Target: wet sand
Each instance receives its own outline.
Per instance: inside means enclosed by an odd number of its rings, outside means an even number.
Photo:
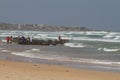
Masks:
[[[114,72],[106,72],[96,71],[84,70],[76,69],[65,67],[52,65],[44,64],[38,64],[18,62],[13,62],[4,60],[0,60],[0,80],[120,80],[120,73]]]

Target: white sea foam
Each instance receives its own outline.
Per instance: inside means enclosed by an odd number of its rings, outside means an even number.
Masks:
[[[32,58],[46,59],[49,60],[64,61],[77,62],[87,63],[96,64],[107,65],[111,65],[120,66],[120,62],[115,62],[102,60],[92,59],[78,58],[67,57],[65,56],[53,55],[39,54],[34,53],[20,52],[13,52],[10,54],[21,56]]]
[[[120,33],[116,32],[111,32],[102,37],[105,38],[110,38],[108,39],[119,37],[120,35]]]
[[[104,48],[98,48],[98,50],[102,50]]]
[[[70,47],[81,47],[82,48],[83,47],[87,47],[81,43],[66,43],[63,45]]]
[[[3,39],[4,40],[0,40],[3,42],[7,42],[7,41]]]
[[[79,37],[77,38],[73,38],[73,40],[77,40],[88,41],[92,41],[105,42],[120,42],[120,40],[110,39],[96,39],[98,38],[94,39],[96,38],[90,38],[86,37],[82,38],[84,37]]]
[[[115,49],[103,48],[103,51],[110,52],[115,52],[120,50],[120,49]]]
[[[104,38],[102,39],[110,39],[116,37],[112,35],[106,35],[102,37]]]
[[[50,32],[34,31],[12,31],[8,30],[4,31],[0,30],[1,34],[0,37],[2,37],[1,39],[3,39],[3,37],[10,36],[12,35],[13,36],[20,36],[24,35],[26,38],[29,34],[29,36],[33,36],[36,40],[36,38],[39,39],[43,39],[48,40],[46,39],[51,39],[55,40],[53,39],[58,39],[58,36],[61,35],[61,38],[64,39],[68,39],[71,41],[69,42],[73,42],[72,41],[76,43],[74,44],[75,43],[66,43],[65,46],[74,47],[86,47],[87,44],[85,43],[86,45],[79,43],[80,41],[91,42],[100,42],[100,44],[104,44],[102,43],[101,42],[120,43],[120,32],[113,32],[97,31],[66,31],[54,32]],[[6,42],[5,38],[4,40],[1,41]],[[92,45],[95,47],[97,47],[97,45]],[[117,46],[116,44],[115,47]],[[92,35],[94,36],[91,36]]]
[[[37,56],[35,57],[30,54],[23,52],[12,52],[11,54],[19,56],[22,56],[32,58],[37,58]]]
[[[32,48],[34,49],[30,49],[33,51],[40,51],[40,49]]]
[[[77,62],[92,63],[95,64],[99,64],[110,65],[115,64],[120,66],[120,62],[115,62],[102,60],[92,59],[79,58],[75,58],[77,59],[72,59],[72,61]]]
[[[69,34],[85,34],[85,32],[84,31],[78,32],[80,31],[69,31],[64,33]]]
[[[108,33],[104,31],[86,31],[86,35],[97,35],[101,36],[99,35],[103,36]]]
[[[8,50],[1,50],[1,52],[11,52]]]
[[[10,36],[10,35],[14,36],[23,35],[27,37],[29,35],[30,36],[34,36],[34,38],[38,38],[39,39],[43,38],[54,39],[58,39],[58,37],[60,34],[62,38],[65,39],[79,40],[92,41],[97,41],[112,42],[120,42],[119,37],[120,39],[120,33],[115,32],[111,32],[99,31],[87,31],[83,32],[85,31],[78,32],[72,31],[66,32],[68,31],[54,32],[46,32],[32,31],[9,31],[9,34],[8,31],[4,31],[2,32],[1,30],[1,35],[0,36],[3,37]],[[89,35],[97,35],[95,36],[99,35],[104,37],[98,38],[100,39],[96,38],[89,37]],[[73,34],[79,35],[79,37],[75,37]],[[85,36],[88,35],[88,37]],[[114,39],[111,39],[112,38]]]
[[[120,36],[117,36],[113,39],[116,40],[120,40]]]
[[[96,49],[100,51],[101,50],[102,50],[106,52],[115,52],[120,51],[120,49],[116,49],[104,48],[100,48]]]
[[[24,51],[22,52],[13,52],[10,54],[21,56],[32,58],[46,59],[49,60],[58,60],[66,58],[64,57],[63,57],[55,55],[44,54],[36,53],[28,52]]]
[[[36,52],[40,52],[40,49],[34,48],[33,49],[27,50],[24,51],[24,53]]]

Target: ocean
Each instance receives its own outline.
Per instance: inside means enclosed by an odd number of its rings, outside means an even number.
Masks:
[[[61,31],[51,32],[33,31],[21,31],[13,30],[15,31],[5,30],[0,30],[0,38],[4,43],[5,41],[5,37],[8,36],[14,36],[12,37],[23,36],[28,37],[28,36],[32,37],[36,39],[42,39],[46,40],[51,39],[58,39],[58,36],[61,36],[62,39],[69,39],[69,42],[65,43],[64,45],[60,45],[54,46],[53,45],[47,46],[40,46],[42,45],[36,46],[28,47],[21,51],[11,51],[11,54],[14,55],[26,57],[39,59],[43,59],[59,61],[63,61],[79,63],[93,64],[96,65],[105,66],[102,68],[109,69],[114,69],[118,71],[119,70],[120,72],[120,32],[115,32],[97,31]],[[1,49],[0,48],[1,52],[5,52],[6,51]],[[79,67],[78,65],[77,67]]]

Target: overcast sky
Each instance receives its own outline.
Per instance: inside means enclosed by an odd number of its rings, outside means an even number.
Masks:
[[[120,0],[0,0],[0,22],[14,23],[27,24],[25,23],[36,24],[43,24],[54,25],[75,26],[85,26],[89,28],[95,29],[110,30],[116,31],[120,31]]]

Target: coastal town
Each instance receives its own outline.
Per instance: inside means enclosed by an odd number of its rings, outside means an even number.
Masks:
[[[40,31],[89,31],[93,29],[88,29],[87,27],[73,26],[60,26],[54,25],[40,24],[16,24],[4,23],[0,23],[0,30],[27,30]]]

